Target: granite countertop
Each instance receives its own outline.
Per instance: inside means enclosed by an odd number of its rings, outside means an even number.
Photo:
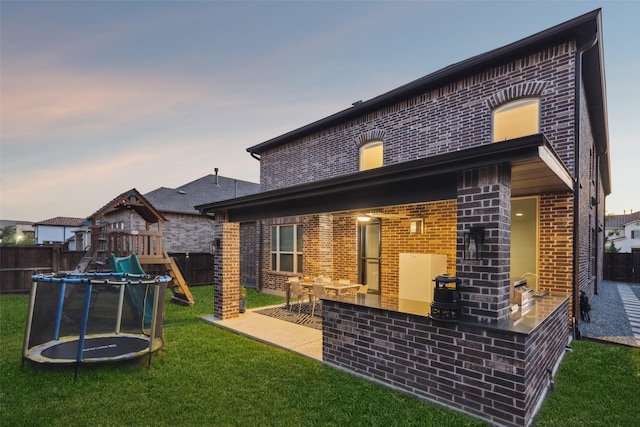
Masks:
[[[559,294],[549,294],[544,296],[534,298],[532,302],[526,306],[524,310],[520,309],[511,313],[508,320],[498,324],[473,321],[462,319],[456,323],[473,326],[478,326],[526,334],[530,333],[538,327],[547,317],[558,309],[570,296]],[[437,321],[430,318],[430,302],[384,297],[378,295],[368,294],[366,295],[359,295],[354,299],[340,299],[339,302],[356,306],[361,306],[416,315],[426,317],[433,321]]]

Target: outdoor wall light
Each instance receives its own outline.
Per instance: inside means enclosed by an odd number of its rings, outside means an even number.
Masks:
[[[469,231],[464,233],[464,248],[463,253],[465,260],[479,260],[483,259],[484,233],[485,232],[484,227],[471,227]]]
[[[362,222],[367,222],[371,220],[371,216],[367,216],[361,215],[357,217],[357,221]]]

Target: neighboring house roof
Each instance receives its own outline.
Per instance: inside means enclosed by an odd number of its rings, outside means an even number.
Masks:
[[[7,226],[26,225],[34,225],[34,223],[29,221],[13,220],[0,220],[0,228],[7,227]]]
[[[605,217],[605,228],[614,228],[621,227],[628,223],[633,221],[640,220],[640,211],[634,213],[623,215],[613,215]]]
[[[166,218],[143,196],[134,188],[121,194],[115,198],[93,214],[87,219],[94,221],[99,217],[102,217],[109,213],[125,209],[132,209],[148,223],[153,224],[166,220]]]
[[[210,174],[176,188],[161,187],[157,189],[145,194],[146,199],[159,211],[167,213],[179,213],[200,215],[200,212],[194,206],[249,195],[256,193],[260,190],[260,184]]]
[[[34,223],[34,225],[62,226],[73,227],[78,227],[82,225],[86,221],[85,218],[63,217],[57,217],[53,218]]]
[[[576,39],[579,49],[589,49],[579,53],[580,57],[589,114],[592,119],[594,139],[597,145],[598,153],[603,155],[602,169],[605,194],[610,194],[610,169],[606,96],[605,75],[604,71],[601,22],[601,10],[598,9],[513,43],[454,64],[364,102],[356,102],[349,108],[322,119],[246,149],[256,159],[263,152],[350,120],[355,119],[429,90],[435,89],[533,52],[551,44]]]

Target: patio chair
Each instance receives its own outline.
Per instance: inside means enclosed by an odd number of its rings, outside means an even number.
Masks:
[[[367,294],[368,292],[368,285],[361,285],[357,290],[357,294]]]
[[[298,277],[292,277],[288,279],[290,286],[290,298],[294,297],[298,299],[298,315],[301,311],[301,303],[304,299],[305,296],[307,296],[311,305],[311,300],[314,294],[302,288],[300,281]]]
[[[313,287],[313,295],[314,299],[312,307],[312,314],[311,312],[312,317],[314,316],[316,304],[321,303],[321,298],[326,298],[331,296],[325,291],[324,286],[325,285],[319,284],[314,284]]]

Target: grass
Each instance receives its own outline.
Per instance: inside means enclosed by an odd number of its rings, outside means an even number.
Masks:
[[[146,359],[110,365],[81,367],[78,379],[74,382],[72,369],[28,365],[20,369],[21,350],[28,299],[27,295],[2,295],[0,301],[0,426],[246,426],[340,426],[344,425],[389,426],[478,426],[486,424],[460,413],[427,403],[326,366],[316,361],[242,337],[205,323],[199,316],[210,314],[212,307],[212,287],[193,287],[196,305],[189,307],[167,304],[164,333],[167,345],[153,359],[151,371],[146,370]],[[567,355],[557,379],[557,390],[546,402],[536,422],[539,426],[634,425],[640,417],[640,410],[634,398],[640,387],[640,355],[637,349],[581,341],[574,343],[574,352]],[[249,288],[248,307],[283,303],[282,298],[257,293]]]

